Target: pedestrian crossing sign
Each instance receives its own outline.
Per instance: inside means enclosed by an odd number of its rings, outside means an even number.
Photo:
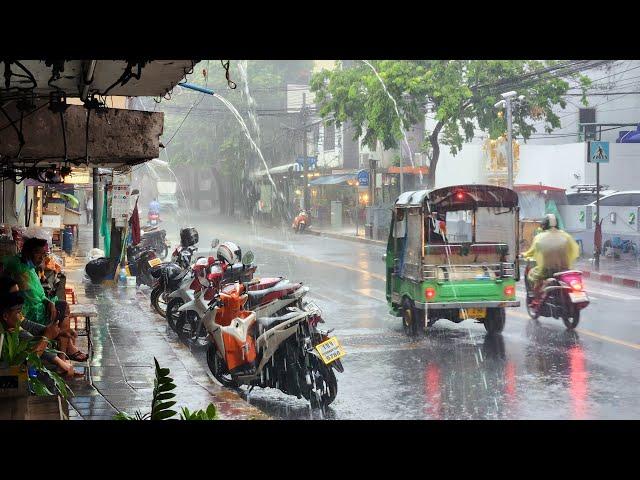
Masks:
[[[588,156],[588,163],[609,163],[609,142],[601,141],[589,141]]]

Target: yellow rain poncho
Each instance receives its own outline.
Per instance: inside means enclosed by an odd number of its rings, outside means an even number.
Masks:
[[[526,258],[533,258],[536,262],[536,267],[532,269],[529,276],[530,280],[535,281],[550,277],[555,273],[571,269],[574,262],[579,256],[579,246],[572,236],[561,230],[554,228],[538,233],[534,238],[531,247],[522,255]]]

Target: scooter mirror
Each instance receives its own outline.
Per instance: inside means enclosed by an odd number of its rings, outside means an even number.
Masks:
[[[244,255],[242,259],[242,261],[243,265],[248,266],[252,264],[254,260],[254,255],[252,251],[248,250]]]
[[[212,241],[211,246],[212,248],[216,248],[220,243],[219,238],[218,240],[217,238]]]

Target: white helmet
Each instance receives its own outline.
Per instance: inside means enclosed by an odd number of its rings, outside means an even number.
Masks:
[[[217,258],[220,260],[225,262],[230,265],[240,262],[242,257],[241,250],[237,245],[232,242],[224,242],[218,246],[217,253]]]

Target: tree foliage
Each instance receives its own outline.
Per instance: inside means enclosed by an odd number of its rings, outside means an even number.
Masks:
[[[378,141],[387,149],[397,148],[403,137],[402,132],[423,121],[425,114],[435,122],[433,128],[426,133],[422,148],[431,160],[427,183],[433,187],[441,145],[446,145],[455,156],[462,148],[464,143],[473,139],[477,128],[496,138],[506,132],[506,119],[498,114],[494,104],[501,99],[500,94],[512,89],[525,96],[525,101],[514,104],[512,112],[514,134],[527,139],[537,131],[535,123],[542,123],[545,131],[550,132],[560,126],[560,117],[554,112],[554,107],[566,108],[566,102],[563,97],[571,85],[566,79],[543,73],[546,68],[558,65],[557,61],[505,60],[383,60],[371,62],[384,82],[389,93],[397,102],[400,119],[392,102],[374,72],[364,62],[356,62],[352,68],[322,71],[312,76],[311,87],[315,93],[321,116],[339,125],[349,120],[354,128],[354,139],[362,138],[363,143],[374,150]],[[575,73],[570,75],[578,81],[583,90],[583,101],[586,105],[584,90],[590,83],[587,77]]]

